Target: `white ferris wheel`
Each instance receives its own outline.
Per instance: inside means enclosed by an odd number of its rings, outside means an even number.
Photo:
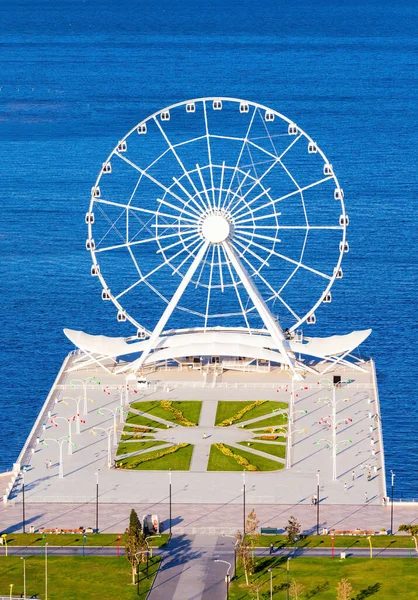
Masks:
[[[330,162],[314,140],[293,122],[278,112],[257,103],[233,98],[200,98],[179,103],[158,111],[136,125],[116,146],[103,164],[92,191],[90,206],[86,218],[88,229],[87,249],[92,253],[92,274],[102,282],[102,299],[112,301],[116,308],[118,321],[130,321],[136,329],[138,337],[149,341],[148,353],[170,322],[171,331],[244,331],[251,334],[268,330],[282,353],[287,354],[282,341],[304,323],[315,324],[318,306],[331,302],[331,288],[335,280],[342,277],[341,261],[348,248],[346,233],[348,222],[343,199],[344,195]]]

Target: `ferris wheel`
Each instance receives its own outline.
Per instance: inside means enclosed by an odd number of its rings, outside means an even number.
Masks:
[[[103,164],[91,193],[91,203],[86,218],[88,229],[87,247],[92,257],[91,273],[101,281],[103,300],[110,300],[116,306],[118,322],[130,321],[138,331],[138,337],[149,337],[157,329],[160,334],[169,320],[177,328],[244,328],[250,332],[267,326],[269,318],[292,332],[304,323],[315,324],[318,306],[331,302],[331,286],[342,276],[341,259],[349,249],[345,234],[349,222],[344,205],[344,195],[330,162],[314,140],[292,121],[274,110],[253,102],[230,98],[200,98],[179,103],[158,111],[142,121],[118,142]]]

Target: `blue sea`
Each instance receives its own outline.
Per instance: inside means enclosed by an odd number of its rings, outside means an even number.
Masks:
[[[1,322],[0,333],[1,437],[0,470],[9,469],[15,460],[63,360],[72,347],[61,331],[65,327],[110,335],[128,335],[133,330],[116,322],[114,306],[102,302],[99,282],[90,276],[90,256],[85,250],[86,229],[84,219],[98,171],[117,141],[144,117],[175,102],[202,96],[226,96],[244,98],[270,106],[296,122],[318,142],[330,159],[344,189],[346,209],[351,219],[347,237],[351,248],[344,262],[344,277],[333,290],[333,303],[317,313],[317,324],[308,332],[320,336],[371,327],[374,333],[361,348],[362,355],[375,357],[378,375],[387,468],[396,472],[396,497],[418,497],[418,421],[416,348],[416,196],[418,184],[417,145],[418,3],[411,1],[280,1],[154,1],[4,0],[0,1],[0,192]]]

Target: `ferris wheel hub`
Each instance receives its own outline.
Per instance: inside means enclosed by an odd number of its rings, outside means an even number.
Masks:
[[[227,239],[230,233],[230,224],[228,220],[224,216],[220,215],[209,215],[204,219],[202,226],[202,234],[205,239],[213,244],[217,244],[221,243]]]

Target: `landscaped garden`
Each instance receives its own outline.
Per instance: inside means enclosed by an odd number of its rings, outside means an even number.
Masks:
[[[274,418],[280,417],[282,423],[286,422],[286,416],[278,415],[274,416],[274,411],[282,411],[288,409],[288,404],[282,402],[259,400],[257,401],[219,401],[215,421],[215,426],[223,426],[236,425],[249,420],[266,415],[270,415]],[[258,422],[256,427],[259,427]]]
[[[269,471],[278,470],[284,468],[284,464],[271,459],[229,446],[226,444],[213,444],[211,447],[207,470],[210,471],[243,471],[244,469],[248,471]]]
[[[131,409],[135,411],[143,412],[148,414],[182,426],[197,426],[200,414],[202,401],[174,401],[164,400],[162,401],[143,401],[137,402],[131,405]]]

